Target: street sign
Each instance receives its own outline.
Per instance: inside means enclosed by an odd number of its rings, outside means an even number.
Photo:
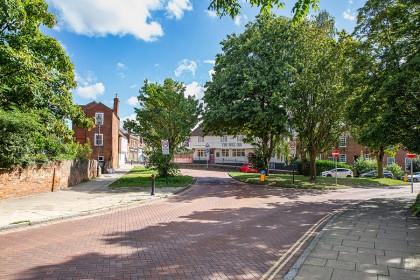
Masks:
[[[210,150],[210,145],[207,143],[205,146],[205,150],[206,154],[209,154]]]
[[[291,155],[295,155],[296,153],[296,141],[292,141],[289,143],[290,153]]]
[[[169,141],[167,140],[161,140],[162,152],[163,155],[169,155]]]
[[[408,158],[412,159],[415,158],[416,154],[407,152],[406,154]]]
[[[335,158],[338,158],[340,154],[340,152],[336,149],[332,152],[332,156]]]

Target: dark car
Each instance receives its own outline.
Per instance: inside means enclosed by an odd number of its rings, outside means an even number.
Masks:
[[[370,178],[377,177],[378,175],[378,171],[376,170],[368,172],[367,172],[360,175],[361,178]],[[387,170],[383,170],[384,178],[389,178],[393,179],[395,178],[392,172]]]
[[[258,173],[258,170],[254,168],[255,167],[251,164],[249,163],[247,164],[246,164],[241,167],[240,168],[240,172],[249,173]]]

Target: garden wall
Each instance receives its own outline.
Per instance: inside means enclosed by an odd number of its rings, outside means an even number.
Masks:
[[[0,171],[0,199],[15,197],[20,197],[40,193],[56,191],[64,189],[70,186],[78,184],[96,177],[97,171],[97,160],[87,160],[82,162],[78,160],[70,160],[68,161],[59,161],[42,164],[33,165],[23,169],[20,167],[5,171]]]

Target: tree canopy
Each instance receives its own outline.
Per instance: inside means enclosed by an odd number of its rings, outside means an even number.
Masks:
[[[220,135],[226,133],[236,135],[243,133],[247,134],[245,141],[251,142],[255,140],[254,144],[258,145],[262,154],[266,171],[274,149],[287,133],[287,121],[283,98],[287,89],[287,64],[283,61],[287,55],[286,50],[289,21],[284,18],[276,18],[272,15],[261,15],[255,21],[248,24],[244,33],[237,35],[230,35],[221,43],[223,53],[217,55],[214,69],[215,73],[212,80],[206,84],[206,91],[204,97],[205,106],[203,126],[204,130]]]
[[[41,25],[52,29],[55,23],[55,16],[48,12],[48,7],[44,0],[5,0],[0,3],[0,109],[4,111],[18,111],[29,114],[27,119],[31,119],[35,113],[36,119],[46,130],[44,135],[52,135],[62,143],[72,143],[72,133],[65,121],[70,120],[80,127],[93,127],[93,122],[85,117],[80,107],[74,104],[70,90],[76,87],[76,83],[73,71],[73,65],[58,41],[51,37],[44,35],[40,30]],[[47,144],[44,151],[45,154],[57,154],[61,148],[52,151]],[[31,141],[35,139],[26,139]]]
[[[136,120],[128,120],[124,122],[124,126],[131,129],[136,133],[141,135],[148,147],[152,149],[151,153],[154,157],[155,163],[162,162],[161,140],[169,140],[170,155],[162,166],[166,168],[175,151],[190,133],[192,129],[198,123],[201,110],[201,104],[191,96],[185,97],[185,84],[169,79],[165,79],[163,85],[156,83],[149,83],[146,79],[138,97],[140,104],[140,108],[135,108]],[[168,171],[165,169],[163,173]]]
[[[241,6],[240,2],[248,2],[252,6],[257,6],[261,8],[261,12],[266,14],[270,12],[274,8],[284,8],[284,1],[278,0],[248,0],[244,1],[236,0],[212,0],[209,6],[209,10],[214,10],[219,16],[223,16],[228,15],[232,18],[240,14]],[[308,14],[310,9],[318,10],[318,4],[319,0],[297,0],[292,10],[294,13],[294,21],[300,21]]]
[[[379,173],[382,174],[383,159],[384,151],[391,145],[401,145],[415,152],[420,152],[420,106],[419,81],[420,59],[419,51],[420,39],[420,32],[418,27],[419,17],[419,5],[417,0],[368,0],[363,7],[359,10],[358,21],[354,34],[358,41],[355,45],[352,57],[353,61],[353,67],[352,74],[349,80],[349,89],[352,93],[352,98],[348,110],[350,124],[355,129],[358,140],[361,144],[371,147],[377,156]]]

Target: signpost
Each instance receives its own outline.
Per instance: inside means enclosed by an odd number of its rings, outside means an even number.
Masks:
[[[333,158],[334,156],[335,164],[335,171],[336,187],[337,185],[337,164],[338,158],[340,154],[340,153],[336,148],[332,153]]]
[[[292,178],[292,182],[294,185],[294,175],[295,163],[296,147],[296,141],[294,140],[289,143],[290,153],[290,155],[292,155],[293,164],[292,171],[293,176]]]
[[[407,153],[406,154],[409,159],[410,157],[411,163],[411,169],[410,167],[411,171],[411,191],[413,194],[414,190],[413,185],[414,180],[413,175],[413,159],[415,158],[416,154],[412,153],[411,153],[407,151]]]
[[[169,142],[166,138],[165,140],[161,140],[162,152],[163,155],[165,155],[165,162],[166,164],[166,160],[167,154],[168,156],[170,152],[169,151]],[[167,170],[165,173],[166,185],[168,185],[168,177]]]
[[[210,146],[208,142],[205,146],[205,150],[207,158],[207,168],[208,168],[210,152]]]

